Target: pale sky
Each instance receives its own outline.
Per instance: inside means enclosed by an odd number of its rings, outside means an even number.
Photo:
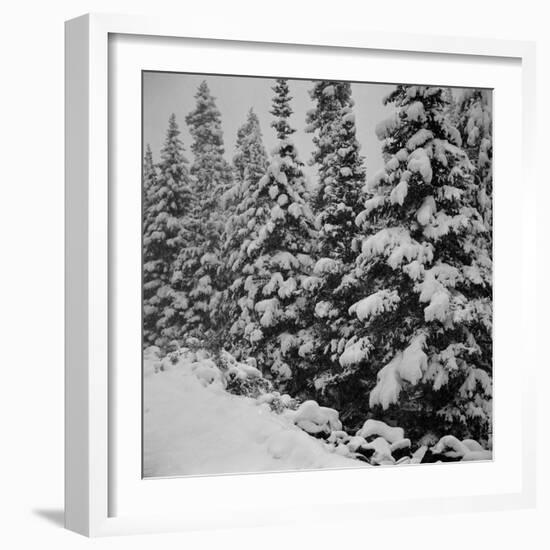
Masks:
[[[198,75],[175,73],[161,73],[145,72],[143,78],[143,144],[150,144],[154,159],[157,163],[167,127],[169,116],[174,113],[180,129],[188,160],[193,161],[190,149],[191,139],[184,117],[195,108],[194,95],[201,81],[205,79],[220,111],[226,152],[225,157],[230,163],[233,156],[237,130],[245,121],[248,110],[251,106],[259,117],[265,146],[269,153],[276,144],[275,132],[270,125],[273,118],[269,112],[273,95],[271,88],[275,83],[274,79],[255,77]],[[368,175],[372,175],[383,166],[380,143],[374,132],[376,124],[388,116],[393,108],[383,106],[382,100],[394,87],[384,84],[352,83],[352,95],[355,101],[354,111],[356,118],[357,138],[361,144]],[[307,165],[313,149],[312,135],[304,132],[306,111],[314,107],[307,91],[313,86],[310,80],[288,80],[292,98],[291,105],[294,112],[290,120],[291,125],[297,130],[293,137],[300,159]],[[307,177],[315,181],[315,170],[306,166]]]

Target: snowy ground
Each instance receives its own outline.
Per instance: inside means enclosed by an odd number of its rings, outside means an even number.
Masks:
[[[216,367],[208,361],[194,362],[183,361],[162,371],[155,372],[154,361],[146,360],[144,384],[144,477],[152,477],[306,469],[359,467],[368,465],[357,460],[341,456],[329,450],[324,442],[311,436],[295,425],[292,414],[275,414],[268,405],[251,398],[229,394],[225,391],[223,382]]]
[[[271,385],[253,365],[254,360],[242,364],[225,352],[215,360],[203,349],[184,349],[163,358],[159,357],[158,348],[149,348],[144,354],[144,477],[156,477],[278,471],[287,470],[363,467],[374,465],[391,465],[463,460],[490,460],[493,454],[474,440],[460,441],[452,435],[446,435],[430,447],[422,444],[414,449],[402,428],[390,426],[374,419],[367,419],[354,436],[343,431],[338,412],[310,400],[300,403],[288,396],[272,391]]]

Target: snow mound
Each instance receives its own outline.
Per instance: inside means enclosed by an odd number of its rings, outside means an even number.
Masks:
[[[294,411],[278,414],[269,409],[269,396],[259,400],[229,393],[223,388],[229,372],[257,376],[253,366],[222,358],[221,362],[229,362],[227,369],[219,369],[210,358],[198,359],[182,352],[168,370],[154,370],[159,358],[153,354],[145,358],[144,398],[143,426],[144,430],[144,477],[154,477],[332,468],[360,467],[366,464],[342,455],[322,441],[312,437],[295,424]],[[314,419],[316,423],[331,427],[340,425],[336,411],[319,407],[316,414],[305,414],[316,408],[309,405],[302,409],[301,418]],[[287,402],[290,397],[278,396]]]
[[[395,464],[395,460],[392,455],[391,447],[387,440],[382,437],[378,437],[371,442],[361,448],[368,450],[373,450],[374,452],[371,458],[371,463],[378,465],[390,465]]]
[[[303,430],[308,433],[314,435],[321,433],[329,434],[333,431],[338,431],[342,429],[342,425],[337,411],[327,407],[320,406],[316,401],[308,400],[301,404],[294,414],[294,423]]]
[[[378,436],[382,437],[390,444],[396,443],[404,439],[404,432],[403,428],[397,427],[391,427],[384,422],[372,419],[368,419],[358,431],[356,435],[365,439],[365,440],[373,436]]]
[[[477,441],[469,439],[460,442],[455,436],[449,435],[445,435],[438,442],[431,450],[433,454],[442,455],[448,458],[455,458],[464,461],[492,460],[492,451],[483,449],[481,445]]]

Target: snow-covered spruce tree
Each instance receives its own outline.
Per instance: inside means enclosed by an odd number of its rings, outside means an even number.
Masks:
[[[313,133],[313,141],[316,147],[310,163],[318,167],[318,182],[312,202],[318,230],[317,261],[314,271],[314,276],[306,280],[309,303],[315,308],[315,347],[311,359],[314,366],[312,381],[317,388],[326,391],[329,380],[336,381],[333,375],[334,367],[338,367],[338,344],[350,325],[348,311],[355,290],[350,278],[350,272],[354,265],[356,254],[351,246],[358,235],[358,228],[354,221],[362,208],[363,189],[365,177],[364,159],[360,154],[360,145],[356,138],[356,129],[350,83],[331,81],[318,81],[309,92],[316,106],[306,114],[307,130]]]
[[[256,183],[265,173],[267,168],[268,160],[263,140],[259,119],[257,115],[252,108],[249,109],[245,123],[238,129],[233,164],[234,182],[239,182],[242,184],[248,178],[252,183]]]
[[[318,166],[318,183],[312,203],[319,231],[320,255],[324,257],[335,257],[349,263],[354,256],[351,244],[357,233],[355,219],[361,208],[362,187],[364,183],[365,171],[360,151],[360,145],[356,138],[355,117],[352,110],[354,104],[351,94],[351,84],[343,82],[320,81],[315,83],[309,94],[315,103],[315,108],[309,111],[306,119],[308,131],[313,132],[313,141],[316,147],[313,153],[311,164]]]
[[[492,310],[490,258],[477,237],[486,231],[480,214],[471,200],[474,169],[461,145],[460,133],[445,119],[443,89],[435,87],[400,85],[384,100],[396,107],[395,115],[377,126],[377,134],[383,141],[387,161],[384,169],[368,183],[372,193],[356,222],[365,232],[355,274],[370,291],[350,307],[350,313],[357,317],[356,335],[348,343],[342,357],[346,359],[347,375],[362,389],[362,399],[350,405],[403,426],[412,438],[419,438],[429,431],[441,436],[444,432],[486,440],[490,431],[492,398]]]
[[[143,279],[143,345],[146,347],[154,343],[157,338],[156,323],[158,319],[157,315],[158,301],[156,294],[156,290],[161,283],[154,275],[154,273],[148,273],[144,268]],[[158,180],[156,168],[154,164],[152,152],[148,143],[144,157],[142,171],[142,179],[143,183],[142,194],[142,232],[145,236],[145,231],[153,214],[152,207],[152,198],[158,190]],[[145,246],[143,248],[144,264],[147,254],[147,250]]]
[[[473,197],[488,229],[487,235],[492,236],[492,115],[490,90],[466,89],[460,92],[454,106],[458,129],[461,133],[464,148],[475,168],[475,174],[473,192]]]
[[[248,112],[245,123],[238,129],[233,164],[233,184],[225,194],[223,198],[223,205],[228,214],[225,229],[224,257],[229,257],[242,241],[243,227],[248,221],[248,211],[250,207],[250,201],[256,190],[260,179],[266,172],[268,164],[268,159],[264,145],[259,120],[252,108]]]
[[[231,288],[231,300],[238,304],[240,312],[231,329],[231,336],[236,348],[257,358],[259,367],[266,373],[269,369],[272,375],[290,389],[301,385],[300,365],[310,346],[308,328],[309,322],[304,316],[306,305],[301,284],[311,267],[310,244],[314,238],[312,214],[305,198],[305,179],[296,149],[290,137],[294,132],[288,122],[291,112],[289,90],[286,80],[278,79],[273,89],[275,93],[271,112],[275,118],[271,125],[276,129],[278,141],[266,173],[259,181],[256,188],[250,187],[247,195],[243,200],[247,221],[247,232],[237,253],[232,260],[232,268],[238,275]]]
[[[171,304],[173,298],[173,289],[170,283],[174,262],[183,243],[181,220],[189,211],[192,201],[191,181],[178,126],[174,115],[171,115],[157,173],[149,147],[146,152],[143,171],[144,183],[143,236],[143,265],[144,345],[156,344],[163,347],[170,337],[173,320]]]
[[[172,280],[178,292],[174,307],[177,311],[179,328],[179,337],[196,336],[208,340],[208,345],[215,347],[219,345],[214,340],[218,322],[216,315],[219,308],[220,292],[223,287],[222,261],[220,257],[221,237],[224,228],[225,218],[220,203],[220,198],[232,184],[231,167],[224,157],[224,147],[220,113],[211,94],[206,81],[202,81],[195,96],[196,108],[185,117],[193,140],[191,147],[194,157],[190,171],[194,179],[194,188],[193,208],[184,221],[185,242],[177,259],[175,272]]]
[[[149,144],[147,144],[143,161],[142,175],[143,187],[142,191],[143,195],[142,216],[142,224],[144,229],[147,226],[151,212],[152,197],[157,190],[158,186],[158,178],[157,169],[154,163],[152,152]]]
[[[242,243],[249,233],[248,222],[256,211],[255,194],[257,192],[259,180],[267,172],[268,158],[264,145],[258,117],[251,107],[248,113],[245,123],[238,129],[233,164],[233,184],[223,197],[223,204],[227,214],[222,250],[222,254],[225,265],[226,286],[222,302],[222,309],[223,321],[228,331],[240,314],[240,310],[238,306],[229,296],[231,292],[230,287],[238,276],[238,272],[234,271],[234,264],[238,260]]]
[[[219,207],[218,197],[226,191],[232,184],[231,167],[224,157],[225,153],[221,120],[221,115],[215,104],[215,99],[211,94],[207,84],[204,80],[200,85],[195,95],[196,103],[196,108],[186,116],[186,122],[193,139],[191,149],[194,155],[194,161],[191,167],[191,173],[196,179],[196,191],[201,200],[201,206],[212,212]],[[211,197],[213,189],[215,197]]]

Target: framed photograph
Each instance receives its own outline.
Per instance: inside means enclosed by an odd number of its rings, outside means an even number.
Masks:
[[[526,277],[536,251],[527,237],[535,223],[530,209],[533,129],[534,46],[529,43],[339,31],[306,34],[301,29],[233,31],[214,25],[188,27],[172,20],[89,14],[66,23],[66,527],[89,536],[335,519],[360,521],[361,517],[525,507],[534,504],[535,472],[534,409],[534,292]]]

